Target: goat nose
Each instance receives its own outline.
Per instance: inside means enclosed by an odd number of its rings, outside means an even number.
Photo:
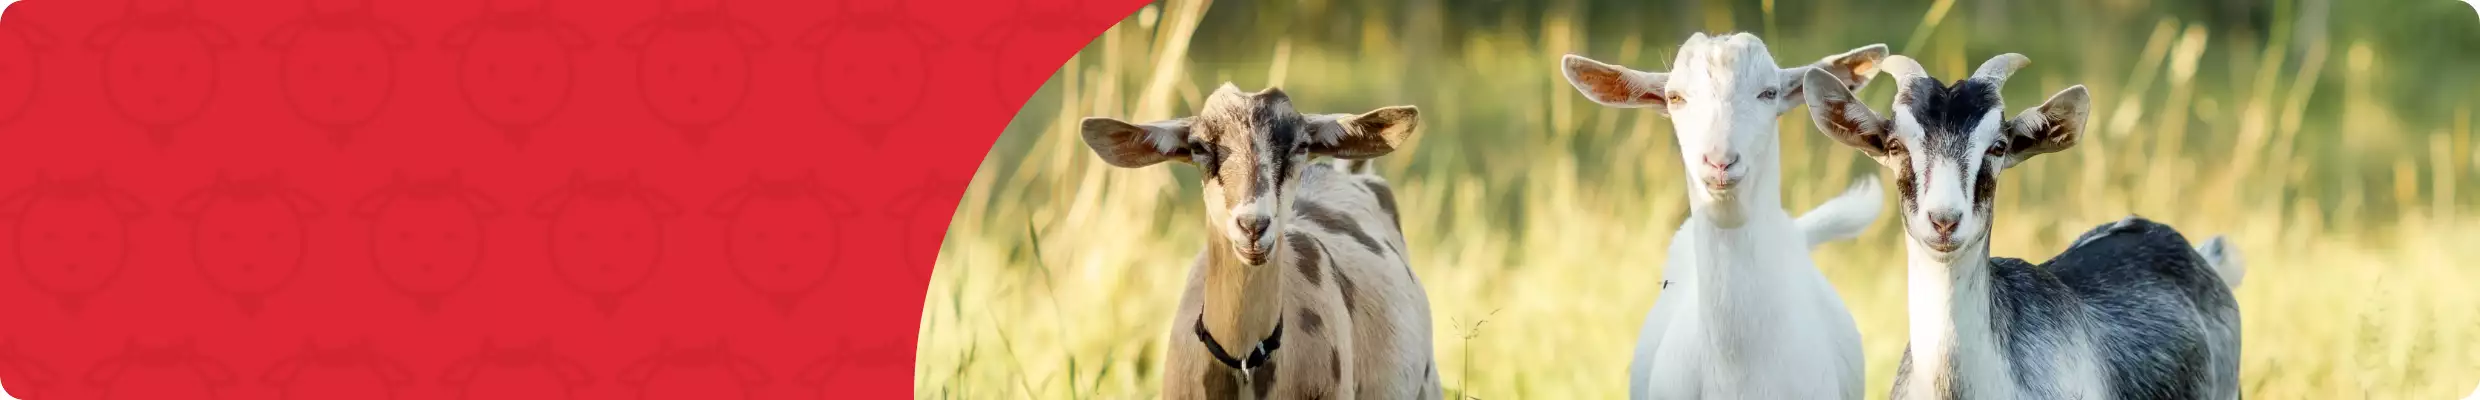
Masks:
[[[1942,211],[1940,212],[1933,212],[1928,215],[1930,224],[1934,230],[1942,236],[1951,236],[1955,230],[1960,218],[1960,212],[1948,211]]]
[[[1737,163],[1740,159],[1737,153],[1726,153],[1721,155],[1707,155],[1702,157],[1702,160],[1705,165],[1718,169],[1726,170]]]
[[[1270,218],[1262,215],[1244,215],[1236,218],[1236,223],[1249,240],[1255,241],[1263,238],[1270,223]]]

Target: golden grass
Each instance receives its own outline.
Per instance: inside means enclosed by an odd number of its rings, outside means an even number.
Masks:
[[[1418,143],[1382,160],[1381,172],[1395,181],[1415,266],[1433,303],[1442,380],[1458,398],[1622,398],[1627,360],[1642,315],[1652,302],[1667,238],[1684,214],[1681,173],[1666,121],[1648,112],[1604,109],[1578,98],[1551,69],[1558,54],[1575,52],[1636,65],[1659,65],[1677,37],[1586,37],[1570,13],[1545,15],[1537,34],[1467,34],[1448,58],[1416,59],[1398,53],[1403,37],[1378,28],[1345,47],[1283,40],[1256,65],[1200,67],[1182,61],[1206,4],[1173,0],[1115,27],[1068,64],[1014,123],[976,175],[938,259],[922,323],[915,392],[927,398],[1154,398],[1165,345],[1186,338],[1167,325],[1191,260],[1205,237],[1193,171],[1173,166],[1119,170],[1097,162],[1076,137],[1074,122],[1085,115],[1144,120],[1177,116],[1214,84],[1283,85],[1308,112],[1358,111],[1390,104],[1419,104],[1427,120]],[[2462,216],[2454,187],[2474,165],[2468,104],[2450,121],[2405,120],[2364,90],[2388,57],[2359,42],[2290,44],[2289,35],[2210,58],[2214,32],[2201,24],[2163,18],[2139,35],[2140,49],[2100,42],[2072,52],[2114,54],[2105,69],[2035,64],[2008,91],[2015,108],[2025,107],[2070,84],[2085,83],[2097,93],[2092,134],[2077,149],[2037,158],[2002,177],[1992,251],[1999,255],[2043,260],[2084,229],[2133,212],[2170,223],[2197,238],[2228,233],[2249,260],[2251,272],[2237,292],[2245,318],[2243,380],[2249,398],[2458,399],[2480,381],[2480,271],[2480,220]],[[1865,337],[1871,388],[1887,388],[1905,336],[1901,255],[1889,208],[1867,236],[1822,247],[1815,258],[1851,307]],[[1782,119],[1788,205],[1801,212],[1880,167],[1812,133],[1802,111]],[[1962,29],[1940,2],[1905,52],[1937,71],[1959,71],[1991,54],[1965,54]],[[1783,59],[1802,59],[1852,46],[1822,32],[1770,39]],[[2358,132],[2409,132],[2345,141],[2363,150],[2304,149],[2335,125]],[[2389,154],[2385,162],[2311,155],[2309,151]],[[2341,93],[2315,91],[2321,79],[2345,80]],[[1876,104],[1891,96],[1882,83],[1863,93]],[[1422,83],[1401,77],[1408,68],[1424,68]]]

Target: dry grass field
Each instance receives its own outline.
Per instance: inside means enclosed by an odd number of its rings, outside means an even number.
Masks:
[[[2194,237],[2230,234],[2251,263],[2238,295],[2244,314],[2244,386],[2250,399],[2453,399],[2480,385],[2480,234],[2475,184],[2473,108],[2480,104],[2480,64],[2480,18],[2453,1],[2277,1],[2231,23],[2213,13],[2136,0],[1967,3],[1930,0],[1866,7],[1842,2],[1702,1],[1695,16],[1654,18],[1651,10],[1598,8],[1602,2],[1497,2],[1418,0],[1375,5],[1167,1],[1132,14],[1064,66],[1021,112],[975,176],[939,257],[921,327],[915,393],[924,398],[1154,398],[1178,289],[1206,234],[1194,171],[1183,165],[1121,170],[1100,163],[1077,139],[1075,121],[1087,115],[1149,120],[1185,115],[1214,84],[1285,87],[1304,112],[1354,112],[1396,103],[1419,105],[1426,120],[1414,145],[1380,161],[1380,172],[1396,182],[1414,265],[1432,299],[1442,379],[1451,396],[1478,399],[1619,399],[1637,326],[1656,293],[1662,252],[1685,211],[1681,167],[1667,121],[1648,111],[1599,108],[1565,86],[1554,67],[1558,55],[1574,54],[1659,69],[1687,31],[1757,31],[1787,65],[1879,41],[1950,76],[2000,52],[2024,52],[2035,62],[2008,85],[2009,107],[2021,109],[2068,85],[2087,84],[2096,96],[2093,132],[2075,149],[2034,159],[2001,178],[1993,253],[2042,261],[2083,230],[2133,212],[2172,224]],[[1817,261],[1851,307],[1865,337],[1871,387],[1888,386],[1906,333],[1901,249],[1890,202],[1870,234],[1821,247]],[[1782,120],[1787,205],[1801,212],[1881,167],[1817,135],[1802,110]],[[1862,94],[1882,110],[1892,90],[1879,83]],[[1456,6],[1529,11],[1448,12]]]

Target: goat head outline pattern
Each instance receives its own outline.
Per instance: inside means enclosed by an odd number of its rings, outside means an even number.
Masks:
[[[852,2],[845,2],[843,15],[819,23],[801,36],[800,43],[816,52],[817,60],[813,68],[817,93],[831,117],[857,132],[866,144],[876,147],[882,143],[898,123],[909,120],[924,104],[931,84],[924,66],[931,65],[932,52],[944,46],[944,39],[921,21],[904,12],[899,4],[895,9],[876,11],[857,10]],[[881,84],[913,89],[857,92],[846,88],[872,86]]]
[[[514,145],[522,146],[528,143],[534,130],[558,115],[569,102],[575,84],[574,53],[591,49],[591,39],[576,25],[552,14],[545,0],[527,3],[504,0],[488,0],[484,15],[451,27],[442,39],[442,47],[460,53],[457,80],[466,103],[483,121],[502,131],[504,138]]]
[[[21,18],[0,26],[0,126],[4,126],[21,118],[32,104],[37,91],[43,83],[42,53],[47,53],[57,45],[58,38],[40,26]]]
[[[311,237],[307,222],[324,214],[324,207],[308,194],[285,182],[281,171],[256,178],[234,179],[219,171],[214,182],[187,194],[174,205],[173,214],[191,223],[191,257],[210,288],[234,299],[246,315],[255,315],[261,308],[265,297],[283,289],[306,263]]]
[[[453,388],[459,399],[574,399],[577,390],[592,383],[593,378],[580,362],[553,351],[548,338],[529,345],[497,346],[485,338],[480,352],[451,363],[441,376],[442,383]]]
[[[19,352],[14,338],[0,340],[0,382],[6,382],[5,396],[28,399],[41,398],[61,377],[45,363],[30,358]]]
[[[235,383],[236,378],[228,365],[207,356],[198,350],[193,338],[157,345],[148,345],[132,338],[123,353],[100,361],[84,376],[88,385],[99,388],[102,399],[215,399],[219,391]]]
[[[1066,60],[1050,50],[1023,44],[1034,41],[1058,42],[1065,41],[1083,43],[1091,38],[1083,29],[1095,25],[1106,25],[1110,22],[1084,16],[1078,7],[1044,8],[1021,0],[1011,18],[989,26],[974,40],[974,47],[993,53],[992,90],[1002,104],[1021,104],[1041,85],[1038,78],[1032,86],[1011,87],[1011,83],[1021,85],[1025,76],[1047,77],[1059,69]]]
[[[753,24],[728,14],[721,0],[700,6],[687,5],[682,0],[664,0],[662,15],[631,28],[620,36],[620,45],[637,52],[639,93],[654,117],[679,132],[689,145],[698,146],[707,142],[716,126],[728,120],[739,111],[752,87],[754,54],[770,46],[769,38]]]
[[[220,25],[198,18],[188,0],[131,0],[126,17],[98,25],[85,39],[85,46],[104,53],[100,74],[108,104],[125,119],[141,127],[152,143],[160,147],[172,144],[174,131],[201,115],[216,93],[220,77],[219,53],[231,47],[235,39]]]
[[[341,346],[323,347],[306,339],[301,353],[277,361],[261,377],[262,383],[279,388],[279,399],[396,399],[396,391],[414,383],[414,375],[404,364],[377,351],[369,339],[363,338]]]
[[[530,214],[549,221],[546,233],[548,252],[554,273],[572,288],[590,297],[598,310],[608,316],[616,313],[621,298],[637,290],[650,280],[665,256],[666,223],[681,213],[680,206],[669,196],[640,182],[635,173],[612,179],[590,179],[580,170],[566,184],[539,199],[531,206]]]
[[[944,188],[961,187],[965,182],[948,179],[934,173],[929,175],[918,186],[901,193],[887,205],[886,211],[889,216],[903,221],[903,267],[916,278],[927,279],[932,271],[946,231],[954,215],[952,205],[936,197],[934,191]]]
[[[802,384],[816,388],[820,399],[836,398],[841,393],[835,389],[869,378],[851,376],[847,373],[863,370],[886,370],[911,365],[912,348],[899,342],[867,347],[854,346],[850,338],[837,339],[835,350],[804,367],[798,378]]]
[[[726,193],[707,208],[709,216],[726,221],[725,255],[731,268],[742,281],[772,304],[780,313],[789,314],[808,293],[823,283],[835,266],[842,242],[840,227],[856,213],[851,202],[819,181],[814,170],[800,177],[785,179],[771,179],[752,173],[749,183]]]
[[[335,7],[339,2],[313,0],[308,14],[278,26],[261,41],[261,46],[281,53],[278,80],[283,97],[297,117],[325,132],[330,143],[340,147],[350,143],[356,130],[374,120],[392,99],[396,83],[397,53],[411,49],[414,39],[405,29],[373,14],[370,0],[348,0]]]
[[[107,287],[123,273],[133,252],[130,230],[131,221],[147,214],[148,207],[133,194],[111,185],[100,171],[85,178],[55,178],[39,171],[36,183],[0,199],[0,218],[13,219],[15,259],[26,280],[36,290],[53,296],[64,310],[73,314],[81,311],[86,300]]]
[[[669,339],[665,339],[654,354],[628,365],[620,372],[619,381],[638,390],[640,399],[670,399],[693,398],[716,399],[749,399],[755,396],[758,387],[768,384],[772,379],[761,365],[746,357],[731,351],[724,340],[701,346],[677,346]]]
[[[425,179],[410,178],[399,171],[388,185],[358,200],[353,206],[352,214],[369,222],[369,254],[382,279],[401,294],[411,297],[424,313],[436,313],[447,295],[461,288],[476,275],[485,256],[488,228],[485,222],[501,213],[498,203],[462,181],[461,173],[452,170],[446,177]]]

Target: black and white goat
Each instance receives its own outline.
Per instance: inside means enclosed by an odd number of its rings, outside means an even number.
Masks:
[[[2066,150],[2083,134],[2090,104],[2085,87],[2070,87],[2011,119],[2005,117],[1999,90],[2010,74],[2030,62],[2019,54],[2005,54],[1984,63],[1972,77],[1949,83],[1935,79],[1908,57],[1888,56],[1881,69],[1897,79],[1891,120],[1876,113],[1839,87],[1834,76],[1811,71],[1806,96],[1815,124],[1829,136],[1872,157],[1895,172],[1908,257],[1910,343],[1891,393],[1895,399],[2237,399],[2240,317],[2232,292],[2241,270],[2236,252],[2219,236],[2197,248],[2171,227],[2133,216],[2094,228],[2044,265],[1988,256],[1988,238],[1997,174],[2035,155]]]

